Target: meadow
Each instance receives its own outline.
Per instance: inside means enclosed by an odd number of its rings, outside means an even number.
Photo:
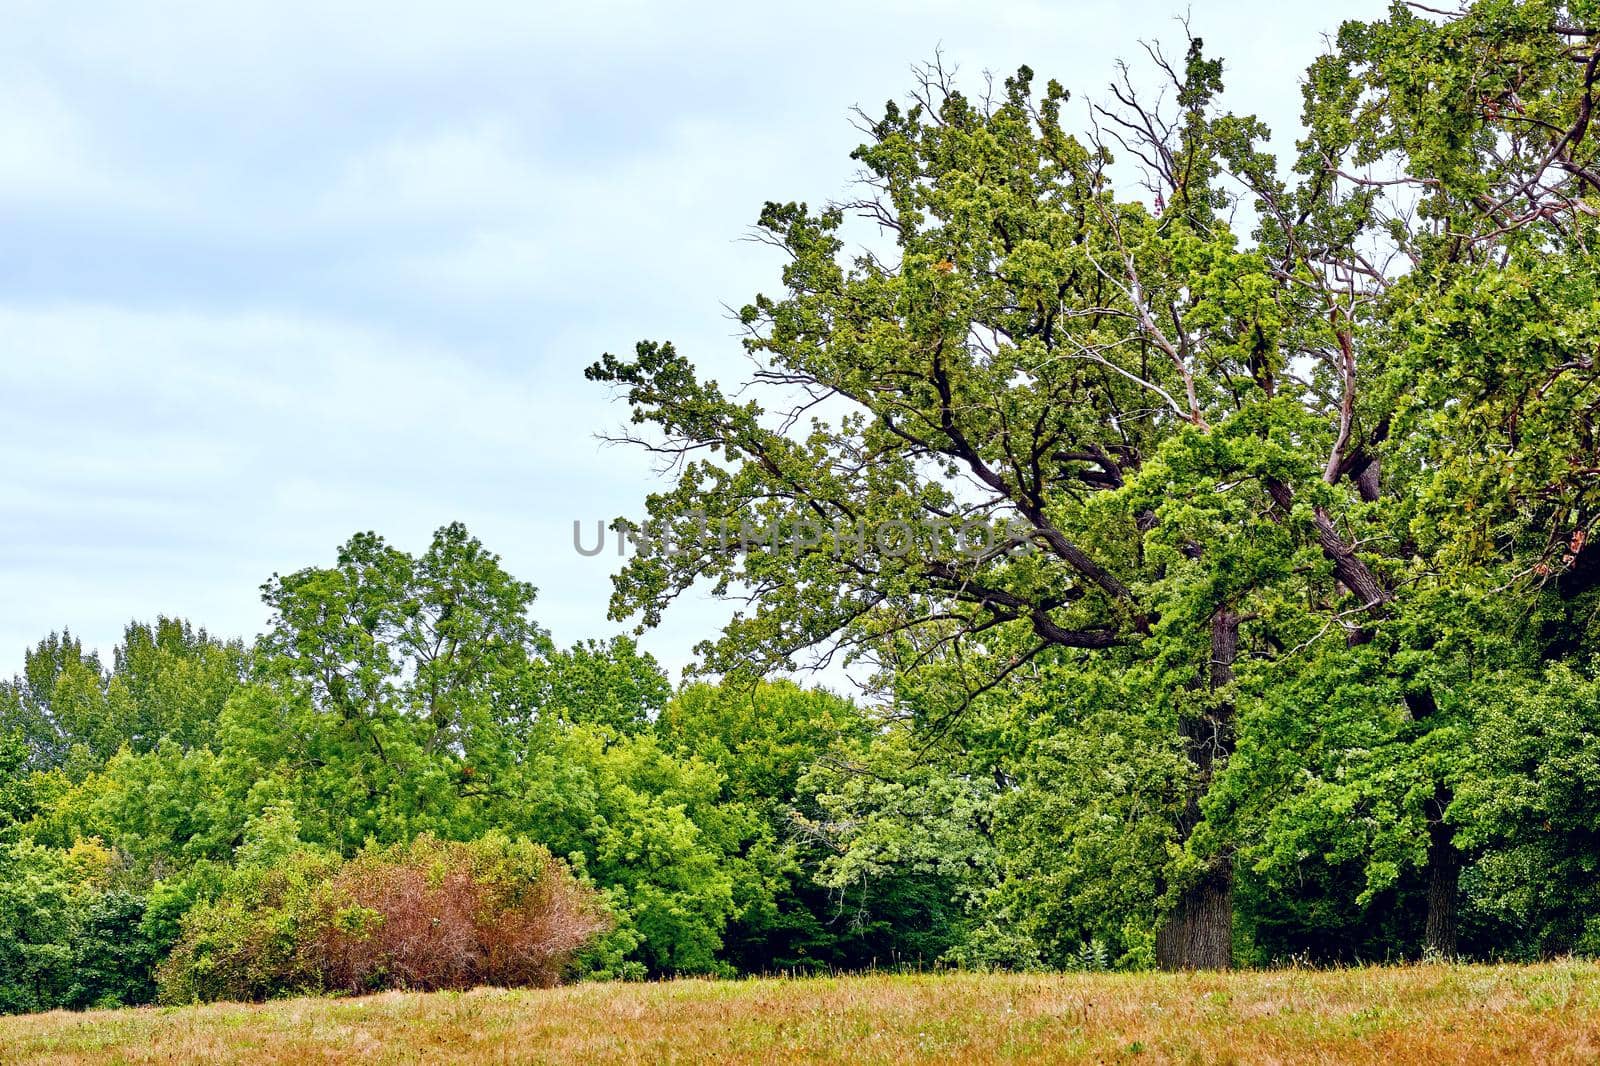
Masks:
[[[653,983],[585,983],[549,990],[501,990],[278,1000],[265,1003],[42,1014],[0,1019],[0,1063],[251,1063],[843,1063],[1273,1063],[1306,1062],[1397,1063],[1591,1062],[1600,1056],[1600,965],[1567,961],[1528,966],[1435,965],[1195,974],[918,975],[724,981],[690,979]]]

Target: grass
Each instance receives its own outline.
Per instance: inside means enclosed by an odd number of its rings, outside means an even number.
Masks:
[[[1590,1062],[1600,1058],[1600,964],[1562,962],[1531,966],[1419,966],[1189,975],[917,975],[725,982],[687,980],[650,984],[587,984],[546,991],[481,989],[463,993],[385,994],[353,999],[311,999],[0,1018],[0,1063],[279,1063],[760,1063],[1245,1063],[1329,1062],[1396,1063]]]

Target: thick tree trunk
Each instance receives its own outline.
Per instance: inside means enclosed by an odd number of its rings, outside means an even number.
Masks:
[[[1156,953],[1158,965],[1165,970],[1226,969],[1232,965],[1233,875],[1231,856],[1218,862],[1194,885],[1185,892],[1176,909],[1157,932]]]
[[[1205,873],[1181,895],[1176,907],[1156,935],[1157,965],[1166,970],[1225,969],[1232,964],[1233,871],[1231,850],[1214,857]],[[1207,716],[1183,720],[1180,726],[1196,775],[1179,828],[1186,838],[1201,821],[1200,801],[1234,749],[1233,708],[1230,699],[1219,700]],[[1212,616],[1211,652],[1206,681],[1213,692],[1224,690],[1232,681],[1237,652],[1240,617],[1227,607]]]
[[[1443,814],[1453,797],[1447,785],[1439,784],[1430,805],[1429,847],[1427,859],[1427,907],[1424,932],[1424,951],[1430,955],[1445,958],[1455,957],[1457,950],[1457,905],[1459,876],[1462,864],[1460,852],[1454,845],[1454,828],[1443,820]]]

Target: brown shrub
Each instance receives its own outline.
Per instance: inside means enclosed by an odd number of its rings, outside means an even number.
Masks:
[[[384,988],[427,990],[492,985],[556,985],[573,954],[611,923],[595,893],[578,882],[540,846],[492,837],[466,844],[441,842],[424,836],[406,847],[365,854],[346,864],[325,892],[315,936],[307,944],[329,990],[363,991]]]
[[[540,845],[493,835],[468,843],[448,843],[424,836],[408,844],[366,851],[347,862],[313,851],[296,852],[268,866],[243,866],[232,871],[217,897],[198,904],[185,915],[181,939],[157,974],[163,1003],[224,999],[262,999],[278,995],[320,991],[431,990],[489,985],[556,985],[574,954],[612,922],[598,895]]]

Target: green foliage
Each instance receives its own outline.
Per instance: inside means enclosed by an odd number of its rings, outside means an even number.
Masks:
[[[964,774],[943,759],[920,759],[916,740],[906,729],[889,724],[878,738],[845,746],[812,769],[801,784],[806,801],[793,815],[794,827],[817,867],[817,882],[833,893],[834,924],[842,923],[839,950],[855,965],[937,962],[960,940],[975,903],[995,876],[998,859],[988,831],[1000,789],[992,776]]]
[[[1480,835],[1463,800],[1495,777],[1477,759],[1488,736],[1517,748],[1485,695],[1510,676],[1540,686],[1549,662],[1586,663],[1600,597],[1600,388],[1594,259],[1600,164],[1589,116],[1598,77],[1583,44],[1596,32],[1587,6],[1484,0],[1445,18],[1397,5],[1385,20],[1347,24],[1305,80],[1304,137],[1287,172],[1264,149],[1265,127],[1221,108],[1223,67],[1192,38],[1181,64],[1151,52],[1176,93],[1165,110],[1125,80],[1098,116],[1109,140],[1077,140],[1062,127],[1063,89],[1036,90],[1028,68],[974,100],[938,67],[923,72],[909,108],[892,103],[865,125],[863,196],[848,205],[767,204],[758,226],[787,255],[778,295],[759,295],[741,313],[755,373],[734,392],[702,378],[670,343],[641,342],[630,357],[604,356],[587,373],[619,390],[649,446],[682,458],[676,484],[648,498],[643,530],[689,550],[637,554],[616,578],[611,613],[655,625],[669,601],[698,584],[753,589],[752,604],[701,650],[713,669],[790,668],[804,652],[872,661],[926,750],[988,698],[1049,698],[1080,712],[1015,722],[1027,744],[952,748],[946,768],[904,760],[881,784],[825,787],[849,833],[830,869],[904,852],[904,867],[962,853],[967,816],[897,831],[894,807],[999,774],[992,818],[993,910],[976,928],[988,956],[1065,960],[1079,942],[1099,937],[1133,965],[1156,951],[1166,965],[1226,965],[1233,930],[1244,958],[1452,952],[1483,891],[1502,897],[1535,866],[1524,842]],[[1152,204],[1119,199],[1111,143],[1141,166]],[[877,225],[881,249],[853,254],[842,236],[851,210]],[[1561,933],[1521,910],[1551,944],[1583,942],[1568,919]],[[918,529],[908,550],[855,530]],[[976,552],[948,534],[952,516],[984,536]],[[1056,782],[1101,777],[1093,794]],[[1128,675],[1110,696],[1105,671]]]
[[[66,1005],[71,982],[72,942],[77,890],[61,853],[19,841],[0,850],[0,1010],[10,1013],[40,1011]]]
[[[12,839],[19,825],[28,821],[36,811],[37,788],[29,776],[27,770],[30,754],[26,741],[20,732],[0,733],[0,843]]]
[[[545,669],[536,675],[541,687],[537,703],[545,712],[574,723],[607,727],[620,732],[635,732],[646,728],[667,703],[672,691],[671,684],[651,654],[639,652],[636,642],[630,637],[620,636],[606,642],[586,641],[548,657]]]
[[[158,971],[160,1001],[174,1003],[222,999],[257,1000],[276,994],[320,991],[320,976],[301,944],[298,923],[315,921],[324,896],[322,887],[339,867],[337,858],[322,851],[304,850],[266,867],[240,866],[229,872],[215,898],[200,901],[182,917],[181,937]]]
[[[23,674],[0,686],[0,717],[6,731],[22,734],[30,750],[30,766],[41,769],[63,766],[74,744],[103,748],[112,731],[104,699],[104,673],[97,655],[84,653],[81,643],[67,631],[47,637],[25,655]]]
[[[1458,787],[1452,815],[1461,825],[1463,843],[1483,856],[1463,879],[1474,945],[1482,952],[1530,959],[1568,953],[1600,953],[1600,897],[1596,893],[1595,872],[1600,855],[1600,686],[1593,665],[1586,675],[1565,664],[1554,664],[1535,677],[1504,674],[1486,679],[1477,693],[1481,746]]]
[[[864,738],[868,724],[851,701],[820,690],[807,690],[789,681],[752,684],[686,684],[676,693],[658,720],[656,731],[663,743],[679,754],[697,754],[724,774],[724,794],[730,799],[756,804],[787,804],[795,794],[799,777],[818,755],[839,741]]]
[[[67,993],[67,1006],[96,1008],[149,1003],[155,999],[154,969],[168,944],[152,938],[146,924],[146,901],[142,896],[121,889],[96,894],[80,911],[72,947],[71,975],[73,982]]]
[[[166,945],[145,926],[146,904],[142,896],[114,886],[115,857],[97,841],[87,839],[66,850],[45,848],[23,840],[0,846],[0,1012],[25,1012],[64,1008],[77,1009],[147,1003],[155,997],[153,971]]]
[[[735,680],[716,685],[693,682],[680,690],[658,720],[657,732],[682,755],[692,752],[714,764],[723,776],[722,799],[745,840],[730,860],[737,911],[724,935],[724,957],[741,971],[759,973],[935,962],[951,944],[962,916],[962,901],[951,893],[952,879],[938,872],[890,862],[874,867],[869,877],[836,869],[843,843],[833,829],[834,808],[863,797],[838,798],[828,793],[867,781],[843,767],[859,759],[893,759],[872,743],[874,720],[847,699],[784,681],[753,684]]]
[[[26,656],[23,675],[0,686],[0,733],[9,729],[21,735],[29,747],[32,768],[89,767],[125,746],[142,754],[166,742],[188,750],[208,743],[225,701],[244,676],[246,652],[241,642],[223,643],[181,621],[161,617],[152,625],[130,623],[115,650],[109,672],[68,632],[50,635]]]

